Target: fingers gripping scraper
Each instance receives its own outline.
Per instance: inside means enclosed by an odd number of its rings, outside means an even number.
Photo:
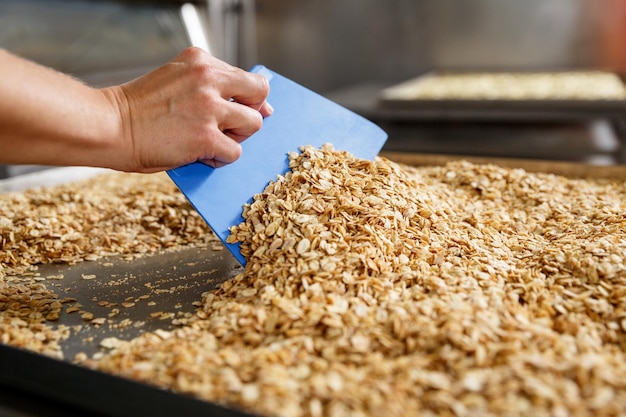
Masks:
[[[242,222],[243,205],[251,202],[255,194],[261,193],[269,183],[288,171],[288,152],[298,151],[301,146],[311,145],[318,148],[327,143],[331,143],[335,149],[348,151],[357,157],[371,160],[379,153],[387,138],[387,134],[372,122],[304,87],[262,66],[256,66],[250,71],[264,75],[270,82],[270,92],[267,100],[274,109],[273,114],[264,120],[262,128],[242,143],[243,151],[241,157],[233,163],[216,169],[198,162],[167,171],[170,177],[227,248],[243,266],[246,262],[239,249],[239,244],[226,243],[231,227]]]

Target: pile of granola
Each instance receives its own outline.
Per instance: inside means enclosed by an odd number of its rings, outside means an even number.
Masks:
[[[392,415],[621,415],[626,410],[626,188],[623,182],[581,180],[456,161],[443,167],[407,168],[381,158],[373,162],[361,160],[327,146],[320,150],[308,147],[290,155],[290,172],[270,184],[244,211],[245,222],[233,228],[231,240],[239,242],[248,262],[244,271],[217,291],[205,294],[196,319],[180,330],[137,338],[87,365],[264,415],[287,416]]]
[[[447,416],[531,415],[542,416],[614,416],[626,414],[626,187],[623,181],[577,179],[460,161],[434,167],[407,167],[382,158],[367,162],[327,145],[320,149],[309,147],[290,154],[290,171],[270,183],[244,210],[244,222],[232,228],[231,242],[239,242],[247,263],[244,271],[214,291],[199,295],[197,314],[172,331],[148,332],[130,341],[116,340],[109,352],[80,360],[83,365],[266,416]],[[41,214],[14,221],[5,213],[37,208],[33,194],[24,199],[30,203],[0,201],[1,237],[0,264],[5,270],[58,259],[74,262],[115,252],[130,256],[169,245],[182,245],[208,238],[206,229],[181,196],[152,175],[153,186],[138,183],[121,192],[112,187],[99,199],[120,207],[102,216],[76,209],[97,196],[72,202],[73,217],[63,217],[68,206],[54,202]],[[0,322],[13,310],[0,299]],[[42,242],[42,218],[57,218],[50,225]],[[103,191],[69,187],[68,195]],[[125,182],[128,174],[110,177],[111,185]],[[22,327],[36,335],[38,330],[26,322]]]

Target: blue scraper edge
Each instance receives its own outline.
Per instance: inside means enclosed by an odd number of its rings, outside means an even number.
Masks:
[[[240,158],[233,163],[216,169],[198,162],[167,171],[169,176],[226,247],[243,266],[246,262],[239,249],[239,244],[226,243],[231,227],[240,224],[243,220],[242,214],[244,205],[251,202],[256,194],[262,193],[269,183],[288,171],[288,152],[299,152],[300,147],[308,145],[318,148],[329,142],[338,150],[345,150],[360,158],[372,160],[378,155],[387,138],[387,134],[374,123],[328,99],[258,64],[250,71],[264,75],[270,82],[270,92],[267,100],[274,109],[273,114],[264,120],[262,128],[242,143],[243,152]]]

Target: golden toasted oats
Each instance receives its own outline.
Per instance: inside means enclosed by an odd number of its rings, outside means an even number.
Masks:
[[[70,184],[0,195],[0,332],[3,342],[61,357],[60,342],[70,334],[64,327],[57,332],[44,322],[58,320],[62,312],[62,305],[76,300],[57,300],[58,296],[41,281],[64,279],[63,275],[39,277],[35,265],[42,263],[62,262],[71,264],[117,254],[135,257],[162,249],[184,245],[211,245],[217,240],[197,213],[193,209],[165,174],[152,175],[120,174],[102,176]],[[65,308],[65,313],[78,312],[82,306],[74,305]],[[84,274],[82,280],[98,279],[94,274]],[[24,325],[16,326],[13,321],[16,316],[24,321]],[[86,320],[94,317],[89,314],[83,314]],[[96,319],[90,323],[99,324],[100,320]]]
[[[368,162],[326,146],[321,149],[306,147],[289,155],[291,171],[277,178],[243,210],[245,222],[232,228],[230,242],[239,242],[247,263],[244,271],[217,290],[203,294],[195,317],[178,317],[172,312],[155,312],[154,318],[175,319],[179,327],[172,331],[147,332],[130,342],[102,341],[111,351],[89,358],[79,354],[74,360],[94,368],[268,416],[413,415],[543,415],[618,416],[626,412],[626,185],[617,181],[572,179],[459,161],[440,167],[409,168],[381,158]],[[3,231],[3,267],[14,268],[40,258],[44,243],[24,259],[12,253],[15,242],[33,238],[26,227],[11,235],[8,225]],[[152,230],[189,209],[181,203],[144,222],[141,216],[128,216],[117,226],[126,230]],[[13,283],[14,294],[27,294],[28,316],[53,305],[29,294],[45,285]],[[74,262],[112,250],[104,238],[97,243],[107,249],[67,246],[64,256]],[[130,257],[142,253],[153,240],[130,233],[138,246],[115,246]],[[15,318],[27,341],[47,330],[33,328],[28,318]],[[69,216],[58,238],[65,242],[83,242],[68,226]],[[170,232],[175,245],[193,237],[182,227]],[[144,200],[160,200],[157,189],[139,195]],[[97,219],[93,228],[108,227],[106,219]],[[0,303],[9,303],[22,295],[11,295]],[[3,304],[3,320],[12,309]]]
[[[276,179],[244,209],[245,222],[232,228],[231,242],[239,242],[248,262],[243,272],[216,291],[205,294],[197,317],[163,338],[150,332],[86,365],[263,414],[276,416],[401,415],[616,415],[626,413],[626,332],[626,188],[619,182],[569,179],[547,174],[530,174],[522,170],[458,162],[442,167],[410,168],[382,159],[363,161],[327,146],[290,154],[290,172]]]

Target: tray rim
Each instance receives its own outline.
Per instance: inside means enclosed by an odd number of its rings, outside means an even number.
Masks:
[[[250,417],[254,415],[232,408],[227,408],[221,405],[135,381],[127,378],[92,370],[86,367],[0,343],[0,387],[6,386],[33,396],[33,400],[39,397],[77,409],[92,412],[102,416],[117,417],[134,417],[142,415],[149,415],[153,417],[170,417],[176,415],[209,415],[219,417]],[[108,404],[105,409],[101,404]]]

